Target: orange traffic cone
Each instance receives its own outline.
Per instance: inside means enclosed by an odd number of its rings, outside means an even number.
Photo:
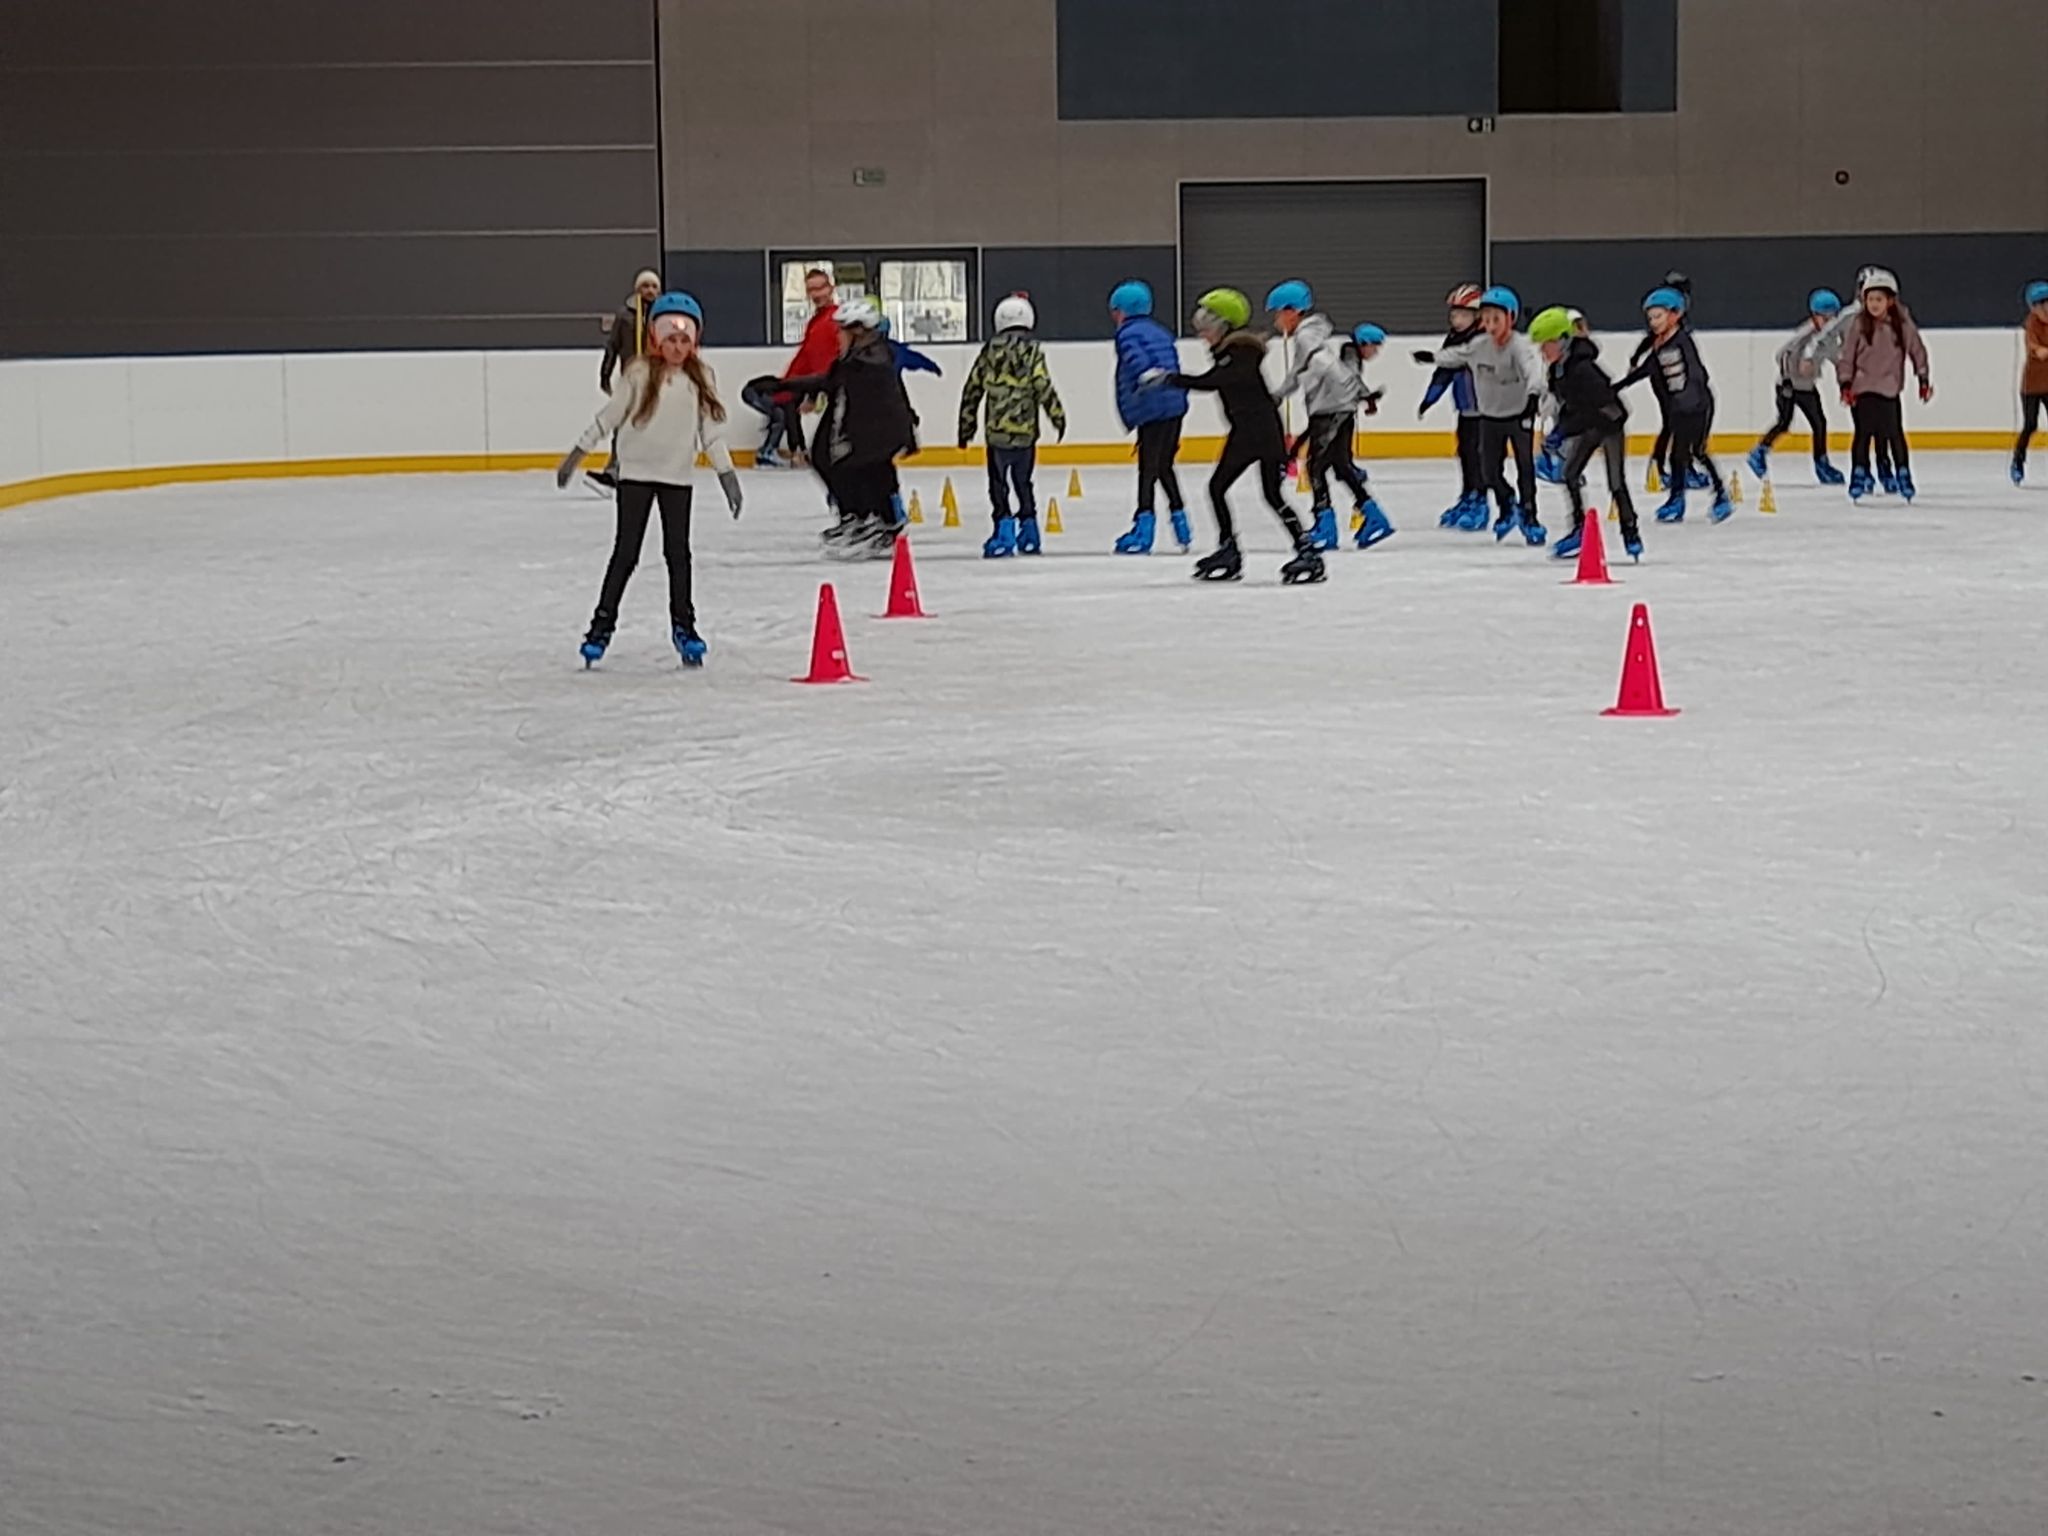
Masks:
[[[1638,602],[1633,608],[1617,704],[1601,713],[1606,716],[1633,717],[1667,717],[1676,715],[1681,711],[1665,706],[1647,605]]]
[[[801,684],[829,684],[867,681],[851,671],[834,587],[828,582],[820,586],[809,675],[791,680]]]
[[[898,537],[894,550],[887,607],[882,619],[928,618],[921,605],[908,537]]]
[[[1609,574],[1604,554],[1604,541],[1598,513],[1589,511],[1583,522],[1575,576],[1566,584],[1583,585],[1598,585],[1615,584]]]

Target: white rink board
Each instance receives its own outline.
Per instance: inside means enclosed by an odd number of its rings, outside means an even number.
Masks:
[[[10,1536],[347,1536],[383,1532],[904,1536],[1374,1531],[1412,1536],[1868,1536],[1873,1530],[2038,1536],[2048,1512],[2048,1216],[2039,1159],[2048,1064],[2047,488],[2013,491],[1992,454],[1929,457],[1913,513],[1780,479],[1781,515],[1648,530],[1650,560],[1609,590],[1569,589],[1547,556],[1435,530],[1448,464],[1381,465],[1375,482],[1403,533],[1307,590],[1277,587],[1278,529],[1242,494],[1250,573],[1241,587],[1197,588],[1179,556],[1116,560],[1128,473],[1093,469],[1040,562],[982,563],[979,484],[956,472],[967,526],[916,533],[928,624],[881,625],[882,568],[824,568],[814,481],[749,472],[746,519],[700,508],[698,593],[711,667],[674,668],[652,548],[602,670],[574,658],[610,535],[611,508],[531,473],[176,487],[35,503],[0,515],[0,1363],[0,1479]],[[1632,601],[1651,604],[1675,720],[1606,721]],[[817,582],[837,578],[862,688],[799,690]],[[910,475],[935,519],[939,476]]]

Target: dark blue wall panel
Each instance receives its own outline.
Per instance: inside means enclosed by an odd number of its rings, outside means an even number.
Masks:
[[[1048,340],[1099,340],[1111,333],[1106,297],[1116,284],[1130,277],[1145,280],[1154,288],[1158,314],[1169,327],[1175,327],[1176,293],[1176,251],[1172,245],[1155,246],[993,247],[983,249],[982,274],[985,309],[1006,293],[1022,290],[1030,294],[1039,318],[1039,335]]]
[[[768,284],[765,252],[759,249],[719,250],[668,250],[664,260],[664,276],[668,287],[685,290],[696,296],[706,312],[706,345],[719,346],[767,345],[772,340],[768,327]]]
[[[1678,39],[1677,0],[1621,0],[1621,96],[1625,113],[1669,113],[1677,110],[1678,70],[1677,47]]]
[[[1063,119],[1457,116],[1491,113],[1495,99],[1495,0],[1098,0],[1058,0],[1059,113]]]

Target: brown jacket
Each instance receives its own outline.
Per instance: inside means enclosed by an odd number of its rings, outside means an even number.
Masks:
[[[2022,392],[2028,394],[2048,394],[2048,320],[2030,312],[2026,322],[2024,334],[2025,356],[2021,385]]]
[[[654,350],[651,334],[644,313],[645,307],[637,293],[630,296],[612,318],[607,333],[605,350],[600,367],[600,389],[610,394],[614,372],[621,365],[638,356],[651,354]]]

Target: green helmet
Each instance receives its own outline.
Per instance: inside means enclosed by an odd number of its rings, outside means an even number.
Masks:
[[[1252,312],[1250,302],[1246,295],[1236,289],[1216,288],[1206,292],[1197,300],[1197,322],[1204,311],[1229,328],[1238,329],[1248,325]]]
[[[1563,340],[1572,334],[1574,322],[1571,312],[1563,307],[1553,306],[1537,314],[1530,323],[1528,333],[1531,340],[1538,343]]]

